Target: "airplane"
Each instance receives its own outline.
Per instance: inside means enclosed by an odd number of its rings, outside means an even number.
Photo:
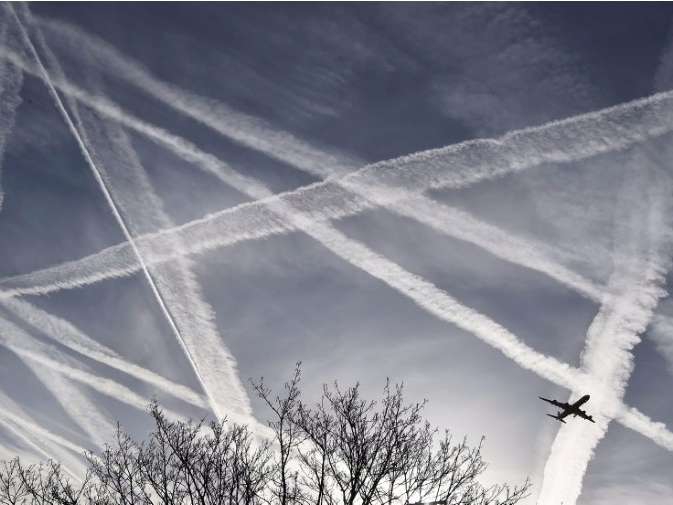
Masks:
[[[565,403],[540,397],[539,398],[549,403],[562,409],[556,416],[547,413],[547,415],[565,424],[564,418],[570,415],[579,416],[593,423],[595,422],[592,417],[582,410],[579,407],[588,401],[591,395],[585,395],[573,404]]]

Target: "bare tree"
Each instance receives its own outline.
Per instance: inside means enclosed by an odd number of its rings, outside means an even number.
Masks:
[[[17,459],[0,465],[0,504],[16,505],[24,503],[34,505],[128,505],[157,504],[222,505],[226,504],[253,505],[269,503],[265,495],[273,473],[272,456],[269,441],[256,442],[246,426],[236,425],[228,426],[225,421],[212,423],[206,428],[202,422],[169,421],[155,402],[151,402],[150,412],[155,422],[155,428],[146,443],[135,442],[118,427],[115,444],[106,446],[100,456],[89,452],[84,455],[90,464],[86,478],[80,486],[74,486],[62,475],[59,464],[52,463],[23,467]]]
[[[171,421],[153,400],[149,409],[156,425],[146,441],[136,442],[118,428],[115,440],[99,454],[85,453],[89,468],[82,483],[74,484],[64,476],[57,462],[24,467],[18,459],[0,462],[0,505],[340,505],[364,505],[407,504],[430,501],[446,505],[514,505],[524,497],[530,484],[512,488],[506,485],[487,487],[480,485],[479,478],[487,467],[481,456],[481,444],[472,448],[463,440],[455,444],[447,431],[438,440],[438,432],[421,415],[426,402],[406,404],[403,398],[403,387],[386,384],[380,402],[362,399],[359,385],[343,390],[335,383],[332,387],[324,386],[321,400],[311,407],[302,400],[300,390],[301,372],[298,364],[292,379],[285,385],[284,394],[276,396],[261,382],[252,386],[271,409],[273,440],[259,440],[245,426],[220,422]]]
[[[285,444],[281,466],[298,469],[300,492],[298,496],[303,503],[321,505],[376,505],[432,501],[446,504],[513,505],[525,496],[530,484],[528,480],[519,488],[506,485],[483,487],[478,480],[487,467],[481,456],[481,444],[470,448],[465,439],[455,444],[447,430],[441,440],[436,440],[439,431],[423,420],[422,411],[426,403],[404,404],[402,385],[393,387],[387,382],[380,402],[361,399],[359,384],[343,391],[336,382],[332,387],[324,386],[321,400],[311,407],[301,401],[299,389],[300,370],[298,365],[292,381],[286,384],[286,397],[272,399],[269,389],[257,387],[258,393],[271,407],[277,418],[271,423],[277,437],[292,442]]]
[[[299,399],[300,393],[298,386],[300,379],[300,367],[297,363],[293,377],[290,381],[285,384],[285,397],[278,396],[273,397],[270,389],[264,386],[263,377],[258,384],[250,381],[257,394],[266,402],[275,417],[269,424],[274,434],[277,451],[273,481],[275,488],[271,491],[279,505],[288,505],[302,502],[305,498],[302,493],[302,488],[299,484],[297,468],[292,468],[291,462],[298,445],[302,442],[304,435],[294,420],[295,414],[299,406]]]

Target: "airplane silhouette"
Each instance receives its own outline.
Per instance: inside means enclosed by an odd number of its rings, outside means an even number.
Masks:
[[[564,418],[570,415],[579,416],[593,423],[595,422],[592,417],[582,410],[579,407],[588,401],[591,395],[585,395],[573,404],[565,403],[540,397],[539,398],[563,410],[556,415],[546,414],[549,416],[565,424]]]

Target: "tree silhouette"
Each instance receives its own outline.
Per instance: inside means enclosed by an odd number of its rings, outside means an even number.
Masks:
[[[317,404],[309,406],[302,401],[300,390],[301,371],[298,365],[291,381],[285,384],[285,396],[275,396],[261,383],[252,385],[276,416],[270,425],[277,440],[282,440],[276,460],[277,474],[291,476],[295,491],[289,501],[278,495],[280,504],[299,503],[322,505],[367,505],[435,502],[450,505],[464,504],[483,505],[512,505],[524,498],[530,486],[528,479],[521,487],[511,487],[505,484],[485,487],[477,479],[488,468],[481,455],[482,440],[476,447],[470,447],[465,439],[455,444],[448,430],[438,439],[439,431],[422,418],[422,411],[426,402],[405,405],[402,386],[385,385],[381,402],[361,399],[359,383],[343,391],[336,382],[332,387],[323,386],[323,395]]]
[[[299,387],[301,376],[299,364],[281,396],[276,396],[260,381],[252,386],[270,408],[273,438],[263,438],[251,432],[247,426],[220,421],[211,423],[169,420],[154,400],[148,408],[156,426],[145,441],[135,442],[118,427],[115,441],[98,454],[85,453],[89,466],[82,483],[74,483],[64,475],[57,461],[25,466],[17,459],[0,462],[0,505],[138,505],[153,504],[176,505],[374,505],[430,502],[452,505],[513,505],[524,497],[530,485],[527,479],[521,488],[506,485],[482,486],[477,480],[487,467],[481,456],[481,444],[470,448],[465,439],[455,444],[448,431],[442,435],[421,417],[425,403],[404,404],[402,387],[386,384],[380,403],[361,398],[359,385],[343,390],[335,383],[332,387],[324,386],[321,400],[311,407],[302,401]]]

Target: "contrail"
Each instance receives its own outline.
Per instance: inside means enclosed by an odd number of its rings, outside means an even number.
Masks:
[[[80,426],[93,442],[100,448],[115,434],[115,427],[104,417],[99,409],[85,392],[76,387],[62,375],[54,373],[54,368],[73,368],[73,360],[56,349],[52,349],[36,340],[29,334],[14,324],[0,317],[0,343],[17,354],[58,401],[73,421]],[[56,367],[50,366],[44,367],[45,362],[50,364],[55,361],[59,363]],[[37,355],[40,359],[36,360]]]
[[[10,61],[4,59],[0,59],[0,178],[2,175],[2,164],[8,138],[13,128],[17,109],[21,102],[19,94],[23,83],[23,74],[22,70]],[[12,26],[5,21],[6,17],[2,16],[0,19],[0,46],[7,45]],[[0,209],[2,209],[4,194],[0,187]],[[5,12],[8,8],[3,5],[0,9]]]
[[[643,156],[632,155],[627,167],[629,172],[623,190],[628,193],[618,200],[629,202],[629,207],[615,218],[616,234],[614,242],[626,249],[619,257],[627,259],[617,263],[607,289],[613,294],[606,299],[588,331],[586,346],[582,356],[582,368],[586,375],[586,387],[592,394],[598,424],[589,427],[577,423],[559,430],[545,469],[540,499],[541,503],[575,503],[581,492],[583,478],[595,448],[606,433],[610,420],[618,416],[627,383],[633,369],[632,349],[640,340],[639,336],[646,328],[660,297],[666,294],[662,287],[670,261],[666,250],[670,242],[670,227],[667,221],[670,209],[671,182],[658,174],[652,175]],[[649,208],[645,214],[633,212],[632,202],[646,202]]]
[[[143,65],[124,54],[104,40],[89,33],[77,26],[58,20],[37,16],[37,21],[50,35],[53,42],[61,45],[76,58],[85,61],[87,65],[126,81],[171,108],[221,134],[231,140],[321,178],[332,178],[342,176],[362,165],[361,161],[340,153],[336,154],[318,149],[286,132],[280,131],[258,118],[238,112],[220,101],[189,92],[159,79]],[[522,265],[547,273],[565,284],[561,269],[552,263],[549,267],[552,271],[546,272],[543,257],[535,257],[531,263]],[[421,195],[416,195],[406,204],[407,210],[418,204],[426,207],[436,202]],[[436,206],[429,210],[440,220],[445,217],[444,212],[449,211],[448,220],[451,220],[450,207]],[[588,286],[589,294],[579,288],[578,292],[591,297],[595,287]],[[462,233],[461,240],[472,241],[468,233]],[[506,250],[502,258],[512,261]],[[497,248],[490,247],[489,252],[497,254]],[[522,244],[514,242],[511,249],[517,248]],[[414,217],[410,212],[404,212],[407,217]],[[570,287],[578,288],[570,279]],[[397,208],[390,208],[395,213]],[[470,217],[463,212],[463,217]],[[452,234],[445,230],[445,234]]]
[[[27,446],[32,448],[37,454],[41,454],[47,460],[54,460],[59,462],[64,470],[68,473],[77,481],[81,481],[86,472],[86,467],[70,455],[46,441],[44,434],[46,430],[42,432],[37,432],[26,427],[26,422],[24,418],[16,419],[16,415],[11,417],[5,414],[0,413],[0,424],[13,435],[16,440],[23,441]]]
[[[171,314],[166,306],[144,261],[109,192],[101,175],[68,113],[50,79],[49,75],[19,17],[10,4],[8,4],[28,48],[40,70],[44,81],[57,107],[78,145],[83,155],[102,191],[126,239],[131,246],[138,260],[142,266],[142,270],[172,330],[182,347],[185,354],[208,398],[212,410],[218,418],[224,417],[225,413],[220,411],[217,399],[213,398],[210,391],[208,390],[180,333]],[[26,16],[30,15],[26,8]]]
[[[516,337],[488,318],[464,306],[444,292],[428,282],[404,270],[400,267],[375,253],[362,244],[350,239],[327,224],[313,222],[281,202],[268,203],[272,210],[286,219],[292,220],[298,228],[317,240],[339,256],[355,266],[380,279],[410,298],[423,308],[444,320],[474,333],[479,337],[500,350],[521,365],[528,369],[534,369],[548,379],[571,388],[575,380],[569,366],[530,350]],[[191,148],[188,157],[195,158],[205,164],[211,162],[210,157]],[[258,187],[251,189],[251,196],[270,192],[259,183],[250,181]],[[384,199],[390,198],[385,194]]]
[[[146,410],[148,400],[125,386],[113,380],[98,376],[87,370],[75,360],[55,347],[48,345],[37,340],[15,324],[3,318],[0,318],[0,343],[10,349],[18,355],[36,364],[58,372],[67,379],[77,382],[114,399],[132,406],[140,410]],[[64,394],[55,389],[52,391],[65,407],[69,402]],[[174,412],[167,410],[171,417],[182,419],[185,417]],[[87,419],[93,426],[99,421]],[[80,416],[88,416],[88,411],[83,411]],[[115,433],[113,428],[111,434]]]
[[[544,150],[536,156],[532,156],[530,146],[533,142],[522,136],[524,131],[510,133],[498,141],[473,141],[442,149],[371,165],[344,179],[359,180],[367,176],[372,177],[374,188],[377,182],[377,173],[385,169],[388,180],[396,182],[415,182],[418,189],[443,186],[460,187],[503,174],[508,171],[519,170],[545,162],[566,162],[580,160],[595,154],[624,148],[658,134],[668,132],[667,119],[662,113],[663,104],[672,96],[663,94],[616,107],[525,131],[538,138],[541,131],[560,125],[571,125],[570,131],[557,134],[551,138],[569,138],[579,145],[577,150],[556,146],[548,140]],[[315,187],[322,191],[329,187],[330,181],[308,186],[279,196],[267,198],[265,208],[258,202],[219,213],[228,217],[242,208],[257,207],[265,217],[255,216],[253,223],[245,218],[243,228],[244,238],[254,235],[261,237],[269,235],[255,226],[270,221],[275,227],[275,233],[287,230],[287,225],[278,220],[267,207],[272,204],[285,203],[282,199],[288,195],[306,202],[306,197],[317,197]],[[474,160],[478,171],[447,178],[446,172],[434,156],[453,158],[457,157],[459,161],[467,161],[470,148],[492,146],[492,150],[486,152],[491,162],[495,156],[504,158],[509,164],[496,166],[495,172],[482,160],[481,165]],[[420,185],[412,168],[421,168],[426,162],[437,177]],[[635,111],[642,112],[640,128],[627,128],[622,123],[622,117],[627,117]],[[346,199],[335,202],[337,207],[358,207],[362,202],[353,202],[352,195],[346,193]],[[521,159],[515,156],[515,149],[528,144],[530,155]],[[402,194],[386,195],[387,201],[395,201],[406,197],[406,191]],[[599,128],[587,128],[588,123],[599,122]],[[333,196],[335,190],[341,189],[332,185],[333,189],[324,196]],[[308,221],[312,218],[310,205],[307,211]],[[190,247],[194,247],[194,241],[184,240]],[[588,134],[582,136],[578,130],[586,129]],[[200,221],[211,225],[212,218]],[[300,229],[296,222],[290,229]],[[498,152],[502,147],[507,148],[502,152]]]
[[[0,300],[0,303],[10,312],[39,331],[47,337],[83,355],[159,388],[175,397],[198,407],[207,409],[208,405],[203,396],[186,386],[174,382],[141,366],[135,364],[123,358],[113,351],[84,334],[77,328],[67,321],[18,298],[8,298]]]
[[[190,269],[191,261],[183,258],[175,262],[154,267],[151,272],[158,291],[166,303],[185,343],[188,347],[207,389],[216,399],[220,416],[225,412],[229,419],[249,422],[252,417],[250,402],[236,372],[234,359],[226,348],[212,320],[214,311],[203,298],[199,285]],[[67,97],[79,133],[126,223],[131,235],[137,235],[145,231],[172,227],[173,225],[162,210],[162,204],[151,185],[126,133],[117,124],[103,124],[96,115],[85,107],[80,111],[75,101]],[[66,81],[60,63],[42,41],[40,30],[36,26],[36,35],[45,49],[52,70],[60,81]],[[182,245],[177,242],[171,246],[179,249]]]
[[[673,119],[667,112],[673,101],[673,93],[669,92],[542,126],[510,133],[497,140],[476,140],[369,165],[338,181],[352,187],[365,187],[371,199],[365,201],[328,180],[223,211],[194,222],[194,226],[225,227],[217,222],[218,218],[229,220],[234,213],[257,212],[250,221],[259,228],[242,229],[240,237],[204,238],[205,244],[182,240],[191,251],[169,251],[163,260],[177,257],[184,252],[197,252],[242,240],[291,231],[295,228],[272,217],[266,206],[278,199],[316,219],[336,219],[358,213],[380,204],[389,205],[409,197],[409,190],[377,189],[379,177],[390,186],[397,187],[408,183],[416,192],[443,187],[459,188],[545,163],[578,161],[594,155],[625,148],[653,136],[665,133],[673,128]],[[78,273],[77,263],[70,263],[71,274],[65,274],[69,281],[62,281],[64,286],[76,286],[83,282],[94,282],[109,275],[127,275],[141,268],[132,264],[133,252],[121,246],[105,250],[99,258],[89,256],[89,261],[99,268]],[[197,162],[221,175],[223,164],[211,156],[204,158],[190,148],[183,156],[191,162]],[[2,281],[2,288],[8,294],[39,292],[12,288],[21,278]],[[89,100],[83,101],[100,112],[108,109],[89,96]],[[84,92],[72,92],[72,86],[61,84],[62,88],[69,87],[72,95],[81,100]],[[170,136],[162,143],[175,146],[178,137]],[[134,126],[123,116],[113,116],[129,127]],[[246,179],[241,182],[241,189],[254,183],[258,190],[258,184]],[[629,126],[622,123],[637,116],[638,122]],[[254,191],[249,193],[258,199],[264,191]],[[43,292],[53,289],[47,280],[47,285],[42,285]],[[175,231],[196,231],[187,227],[178,227]],[[29,282],[44,283],[40,279],[32,278]],[[259,213],[266,214],[266,219],[259,219]],[[161,134],[154,129],[155,139]],[[232,216],[236,222],[240,216]],[[567,144],[558,144],[559,139]]]
[[[98,450],[102,448],[114,437],[115,426],[94,402],[88,391],[75,382],[71,381],[65,374],[61,373],[60,367],[56,368],[49,365],[45,366],[44,361],[36,361],[19,349],[17,354],[33,373],[54,396],[74,423],[79,425],[93,443]],[[16,349],[10,345],[11,350]],[[4,324],[0,324],[5,329]]]
[[[153,79],[145,70],[131,63],[122,66],[119,54],[111,58],[131,75],[126,77],[136,85],[146,84],[154,93],[161,94],[161,99],[180,111],[194,117],[222,134],[229,135],[232,131],[236,132],[233,139],[249,147],[257,149],[271,157],[277,157],[279,153],[310,152],[308,159],[303,161],[296,154],[284,155],[283,160],[315,176],[344,185],[344,181],[337,179],[345,174],[350,165],[346,163],[332,165],[334,157],[326,154],[326,162],[320,164],[315,162],[317,151],[304,144],[295,149],[297,141],[282,132],[274,132],[268,127],[261,128],[249,117],[236,113],[222,104],[222,116],[216,116],[210,111],[218,102],[210,101],[206,104],[203,98],[179,93],[169,85]],[[69,95],[159,143],[188,161],[197,163],[205,170],[225,178],[225,182],[256,199],[268,197],[268,192],[257,190],[249,180],[232,174],[230,169],[210,155],[199,151],[191,144],[183,139],[128,115],[104,97],[92,95],[60,79],[53,82]],[[473,232],[466,226],[457,238],[471,242],[504,259],[542,272],[595,300],[601,296],[598,290],[584,279],[539,253],[533,244],[521,249],[522,242],[511,239],[501,233],[504,242],[491,241],[479,230],[489,226],[471,217],[476,228]],[[386,197],[366,202],[373,197],[370,186],[364,190],[357,184],[347,184],[348,189],[363,200],[358,207],[363,210],[380,204],[393,212],[424,222],[425,215],[434,216],[433,224],[454,220],[456,215],[450,208],[438,204],[431,199],[419,194],[405,199],[404,188],[397,188],[400,193],[392,202]],[[270,137],[260,143],[252,142],[255,132]],[[453,236],[452,227],[444,225],[440,229],[430,224],[441,232]],[[102,56],[108,57],[110,49],[105,49]],[[526,251],[532,254],[531,258],[521,255]],[[188,95],[188,106],[181,102]],[[234,119],[225,117],[227,113],[234,114]],[[94,46],[98,43],[96,39],[91,38]],[[518,249],[519,255],[511,254]]]
[[[156,78],[145,68],[122,54],[110,45],[70,24],[42,18],[39,23],[51,33],[57,41],[64,42],[68,49],[84,48],[73,53],[86,60],[88,64],[125,80],[172,108],[196,120],[232,140],[323,179],[343,176],[362,164],[355,160],[323,152],[285,132],[276,130],[258,119],[240,113],[218,101],[201,97],[177,88]],[[601,296],[598,289],[580,276],[551,261],[537,250],[537,246],[512,239],[509,235],[489,226],[463,212],[456,211],[422,195],[416,195],[393,206],[386,206],[391,211],[423,222],[443,233],[475,244],[504,259],[542,272],[595,300]],[[498,240],[494,239],[493,230],[497,230]],[[455,220],[459,213],[463,222]],[[366,199],[367,195],[359,194]]]
[[[401,158],[405,169],[392,165],[390,161],[372,165],[346,178],[350,183],[361,183],[376,191],[379,177],[384,174],[387,183],[401,182],[417,191],[441,186],[459,187],[545,162],[561,162],[576,161],[597,154],[623,148],[646,139],[653,135],[659,135],[670,131],[669,119],[663,115],[660,100],[670,100],[670,96],[659,95],[602,111],[536,128],[508,134],[497,141],[472,141],[440,150],[433,150],[432,155],[413,155]],[[476,169],[466,174],[447,174],[443,159],[436,159],[437,151],[441,157],[452,157],[462,161],[473,161]],[[634,107],[643,109],[639,128],[624,126],[622,119],[627,119]],[[385,196],[381,195],[376,203],[397,201],[407,196],[406,189],[398,192],[387,189]],[[489,162],[504,159],[505,163],[497,163],[494,169],[469,151],[476,146],[487,148],[485,157]],[[411,167],[420,168],[428,164],[428,170],[423,172],[423,179],[419,179],[416,174],[421,171],[407,170]],[[550,139],[540,135],[548,132],[549,127],[555,135]],[[310,188],[323,187],[331,181],[310,185]],[[560,125],[567,128],[557,132],[552,129]],[[515,159],[516,151],[523,155],[523,159]],[[292,193],[299,194],[306,192],[306,187]],[[587,123],[591,123],[592,128],[587,128]],[[568,144],[577,149],[569,149]],[[366,177],[371,177],[368,185]]]
[[[53,459],[60,462],[65,470],[80,482],[86,470],[82,459],[73,457],[72,453],[82,456],[87,449],[40,426],[13,400],[0,390],[0,403],[4,408],[0,410],[0,423],[13,433],[17,438],[23,441],[38,452],[44,455],[47,459]]]
[[[279,131],[257,118],[238,112],[219,101],[199,96],[159,80],[140,64],[128,58],[111,45],[71,24],[46,18],[36,17],[38,24],[51,35],[53,40],[66,46],[68,53],[80,58],[86,58],[87,65],[126,81],[149,94],[162,103],[203,124],[241,145],[266,154],[270,157],[309,172],[328,166],[342,175],[346,174],[362,165],[361,161],[352,158],[342,153],[332,153],[316,148],[286,132]]]

